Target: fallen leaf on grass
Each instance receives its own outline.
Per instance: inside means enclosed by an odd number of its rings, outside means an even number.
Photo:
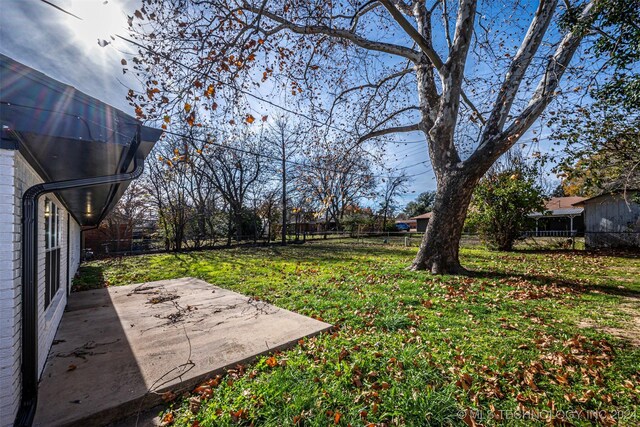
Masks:
[[[237,411],[231,411],[230,414],[233,421],[234,422],[238,422],[242,419],[246,419],[247,417],[247,413],[244,409],[240,409]]]
[[[554,376],[556,377],[555,378],[558,382],[559,383],[563,385],[568,385],[568,380],[566,376],[563,376],[559,374],[558,374]]]
[[[201,385],[194,389],[194,393],[196,393],[203,397],[208,398],[210,398],[213,394],[213,392],[210,386],[206,385]]]
[[[273,356],[272,356],[268,358],[265,362],[268,366],[272,368],[276,366],[278,362],[277,363],[277,359]]]
[[[472,379],[470,375],[466,373],[464,373],[461,377],[456,383],[457,386],[463,388],[467,392],[470,388],[472,384]]]
[[[476,422],[470,409],[467,409],[463,418],[463,422],[469,427],[483,427],[483,425]]]
[[[163,426],[172,425],[175,420],[173,412],[168,412],[163,416],[161,424]]]
[[[197,414],[200,410],[201,406],[201,401],[199,397],[195,396],[194,396],[189,399],[189,409],[193,414]]]

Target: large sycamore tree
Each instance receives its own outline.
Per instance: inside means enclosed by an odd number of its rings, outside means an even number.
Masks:
[[[398,134],[419,133],[425,138],[437,185],[433,213],[412,269],[444,273],[460,273],[459,242],[472,192],[483,174],[530,129],[561,89],[560,84],[584,38],[590,35],[599,9],[598,1],[550,0],[512,2],[425,0],[171,0],[159,1],[147,0],[129,21],[139,48],[131,65],[146,85],[146,92],[128,94],[140,117],[164,119],[167,124],[179,117],[194,127],[224,123],[233,126],[249,126],[280,104],[312,121],[330,139],[352,138],[354,144],[384,142]]]

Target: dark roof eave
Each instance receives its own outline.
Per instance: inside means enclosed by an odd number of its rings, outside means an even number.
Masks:
[[[3,141],[13,141],[28,162],[45,181],[62,181],[112,175],[130,171],[134,159],[143,161],[162,134],[161,130],[142,125],[140,121],[115,108],[77,90],[71,86],[53,79],[6,56],[0,54],[0,70],[2,75],[0,91],[0,117]],[[67,191],[56,194],[80,225],[95,225],[109,213],[129,183],[121,183]]]

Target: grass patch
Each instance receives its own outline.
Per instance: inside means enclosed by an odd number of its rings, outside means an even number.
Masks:
[[[249,248],[141,256],[96,261],[85,264],[73,287],[115,286],[164,279],[191,276],[336,325],[336,332],[304,340],[293,349],[268,356],[249,366],[238,367],[189,396],[174,401],[164,414],[165,422],[180,426],[283,425],[325,426],[330,425],[422,425],[445,426],[468,425],[472,413],[483,414],[482,425],[543,425],[560,420],[561,411],[573,411],[572,425],[603,424],[638,425],[640,395],[640,349],[597,328],[577,328],[585,320],[619,326],[629,320],[617,309],[622,299],[640,298],[640,259],[630,254],[609,255],[579,251],[552,251],[490,252],[478,247],[462,249],[462,264],[478,273],[473,277],[438,276],[404,270],[415,254],[415,248],[318,242],[287,247]],[[506,418],[525,412],[538,413],[539,421]]]

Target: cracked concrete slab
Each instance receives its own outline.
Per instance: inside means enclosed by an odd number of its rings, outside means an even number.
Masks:
[[[176,279],[74,293],[70,298],[40,381],[37,413],[34,426],[64,425],[103,425],[160,404],[162,392],[189,390],[208,377],[241,363],[246,363],[263,354],[295,345],[299,339],[327,331],[332,325],[309,318],[207,283],[195,278]]]

